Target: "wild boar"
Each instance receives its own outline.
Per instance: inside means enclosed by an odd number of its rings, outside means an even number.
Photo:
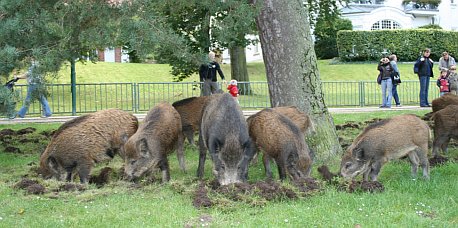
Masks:
[[[432,101],[432,111],[435,112],[436,112],[443,109],[449,105],[458,105],[458,96],[450,93],[447,93],[437,98]]]
[[[184,135],[188,140],[189,143],[193,145],[194,143],[194,133],[199,130],[200,123],[202,116],[202,111],[203,107],[208,100],[210,96],[203,96],[201,97],[193,97],[174,102],[172,105],[178,112],[180,114],[182,123],[182,130]]]
[[[268,156],[272,158],[277,162],[280,180],[285,180],[287,173],[293,180],[298,180],[310,176],[312,161],[310,157],[310,151],[305,141],[304,136],[299,127],[291,120],[287,117],[270,108],[267,108],[249,117],[247,120],[250,136],[255,144],[261,147],[265,155],[263,160],[267,178],[272,178],[272,172],[270,168]]]
[[[217,94],[210,96],[210,99],[203,109],[203,113],[199,133],[199,164],[197,172],[197,177],[202,178],[204,173],[204,168],[207,149],[213,161],[213,171],[218,182],[223,185],[240,182],[245,182],[248,176],[248,165],[253,156],[253,147],[249,136],[246,122],[240,107],[228,92],[223,94]]]
[[[107,109],[75,118],[63,124],[54,134],[46,149],[40,158],[40,172],[44,178],[54,177],[59,180],[72,181],[72,174],[77,171],[81,183],[86,183],[90,174],[92,168],[96,163],[110,160],[117,154],[124,158],[123,146],[127,139],[135,133],[138,127],[138,121],[135,116],[127,112],[116,109]]]
[[[414,115],[406,114],[386,119],[370,125],[353,141],[342,158],[341,165],[341,173],[344,178],[353,178],[362,173],[367,182],[369,175],[372,181],[376,181],[381,168],[385,163],[393,159],[397,159],[407,155],[411,162],[411,168],[412,176],[416,176],[419,163],[423,170],[423,176],[429,179],[429,164],[427,156],[430,137],[430,133],[428,125],[423,121]]]
[[[148,112],[143,122],[136,133],[130,137],[124,146],[125,150],[125,175],[129,181],[134,181],[146,174],[151,174],[157,167],[162,171],[162,181],[167,183],[170,179],[169,165],[167,157],[175,148],[177,151],[177,155],[181,169],[185,172],[183,145],[181,119],[179,113],[169,104],[164,102],[157,105]]]
[[[448,144],[451,138],[458,139],[458,121],[457,123],[458,115],[458,105],[449,105],[444,108],[438,111],[433,114],[432,118],[434,122],[434,129],[433,127],[434,136],[432,153],[435,157],[439,156],[439,152],[440,148],[443,152],[447,152]]]
[[[304,113],[294,106],[285,106],[283,107],[276,107],[272,108],[275,112],[279,113],[287,117],[294,123],[299,127],[300,131],[304,134],[306,134],[306,132],[311,126],[311,122],[309,116]]]

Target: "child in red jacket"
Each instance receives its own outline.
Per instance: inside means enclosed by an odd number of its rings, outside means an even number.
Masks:
[[[446,93],[450,92],[449,87],[449,82],[448,73],[447,69],[443,69],[442,71],[441,69],[441,73],[437,81],[437,85],[440,89],[440,96],[444,95]]]
[[[229,91],[229,92],[234,98],[237,102],[238,103],[239,103],[238,98],[239,93],[238,91],[237,84],[237,80],[231,80],[227,88]]]

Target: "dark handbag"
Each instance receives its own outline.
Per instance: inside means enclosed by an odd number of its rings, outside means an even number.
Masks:
[[[382,75],[380,72],[377,78],[377,82],[380,86],[382,79]]]
[[[401,83],[400,74],[397,72],[393,71],[391,76],[393,83],[393,84],[397,84]]]

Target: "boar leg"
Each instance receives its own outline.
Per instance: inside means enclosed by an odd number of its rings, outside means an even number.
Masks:
[[[423,173],[423,177],[426,179],[429,179],[429,161],[427,155],[427,143],[423,146],[422,150],[421,148],[416,149],[417,158],[419,158],[419,162],[422,168]]]
[[[277,167],[279,174],[280,180],[282,180],[282,181],[286,179],[286,172],[285,167],[286,159],[282,158],[282,156],[278,156],[275,160],[276,161]]]
[[[265,170],[266,178],[268,179],[272,179],[273,177],[273,176],[270,164],[270,157],[265,153],[263,153],[263,162]]]
[[[162,183],[165,183],[169,181],[170,179],[170,173],[168,161],[166,157],[160,161],[159,168],[161,169],[162,173]]]
[[[445,136],[436,136],[433,143],[433,148],[432,153],[434,157],[440,156],[439,155],[439,151],[440,149],[444,150],[444,148],[447,148],[449,140],[450,140],[449,137]]]
[[[88,178],[91,170],[91,168],[87,166],[85,167],[80,166],[78,173],[80,179],[80,183],[82,183],[83,184],[88,182]]]
[[[368,171],[369,175],[370,175],[371,181],[377,181],[377,178],[381,169],[382,165],[383,165],[381,161],[377,161],[373,163]],[[367,179],[366,180],[367,182]]]
[[[182,171],[186,173],[186,169],[184,157],[184,138],[182,134],[179,134],[177,142],[177,156],[179,163],[180,167],[182,170]]]
[[[204,169],[206,157],[207,150],[204,144],[201,132],[199,132],[199,163],[197,172],[197,176],[198,178],[202,178],[204,173]]]
[[[183,129],[183,133],[185,137],[191,145],[194,145],[195,141],[194,143],[194,129],[193,131],[192,127],[187,127],[189,128]]]
[[[417,171],[419,163],[419,157],[418,157],[416,152],[414,151],[410,151],[412,152],[409,152],[408,156],[410,160],[411,164],[411,173],[414,178],[417,176]]]

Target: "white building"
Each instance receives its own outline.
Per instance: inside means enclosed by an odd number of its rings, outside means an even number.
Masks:
[[[445,30],[458,31],[458,0],[442,0],[438,6],[417,4],[414,0],[409,3],[404,5],[402,0],[362,0],[355,3],[350,3],[348,6],[341,9],[342,17],[351,20],[353,25],[353,30],[368,30],[391,29],[405,29],[416,28],[425,25],[433,24],[438,25]]]

